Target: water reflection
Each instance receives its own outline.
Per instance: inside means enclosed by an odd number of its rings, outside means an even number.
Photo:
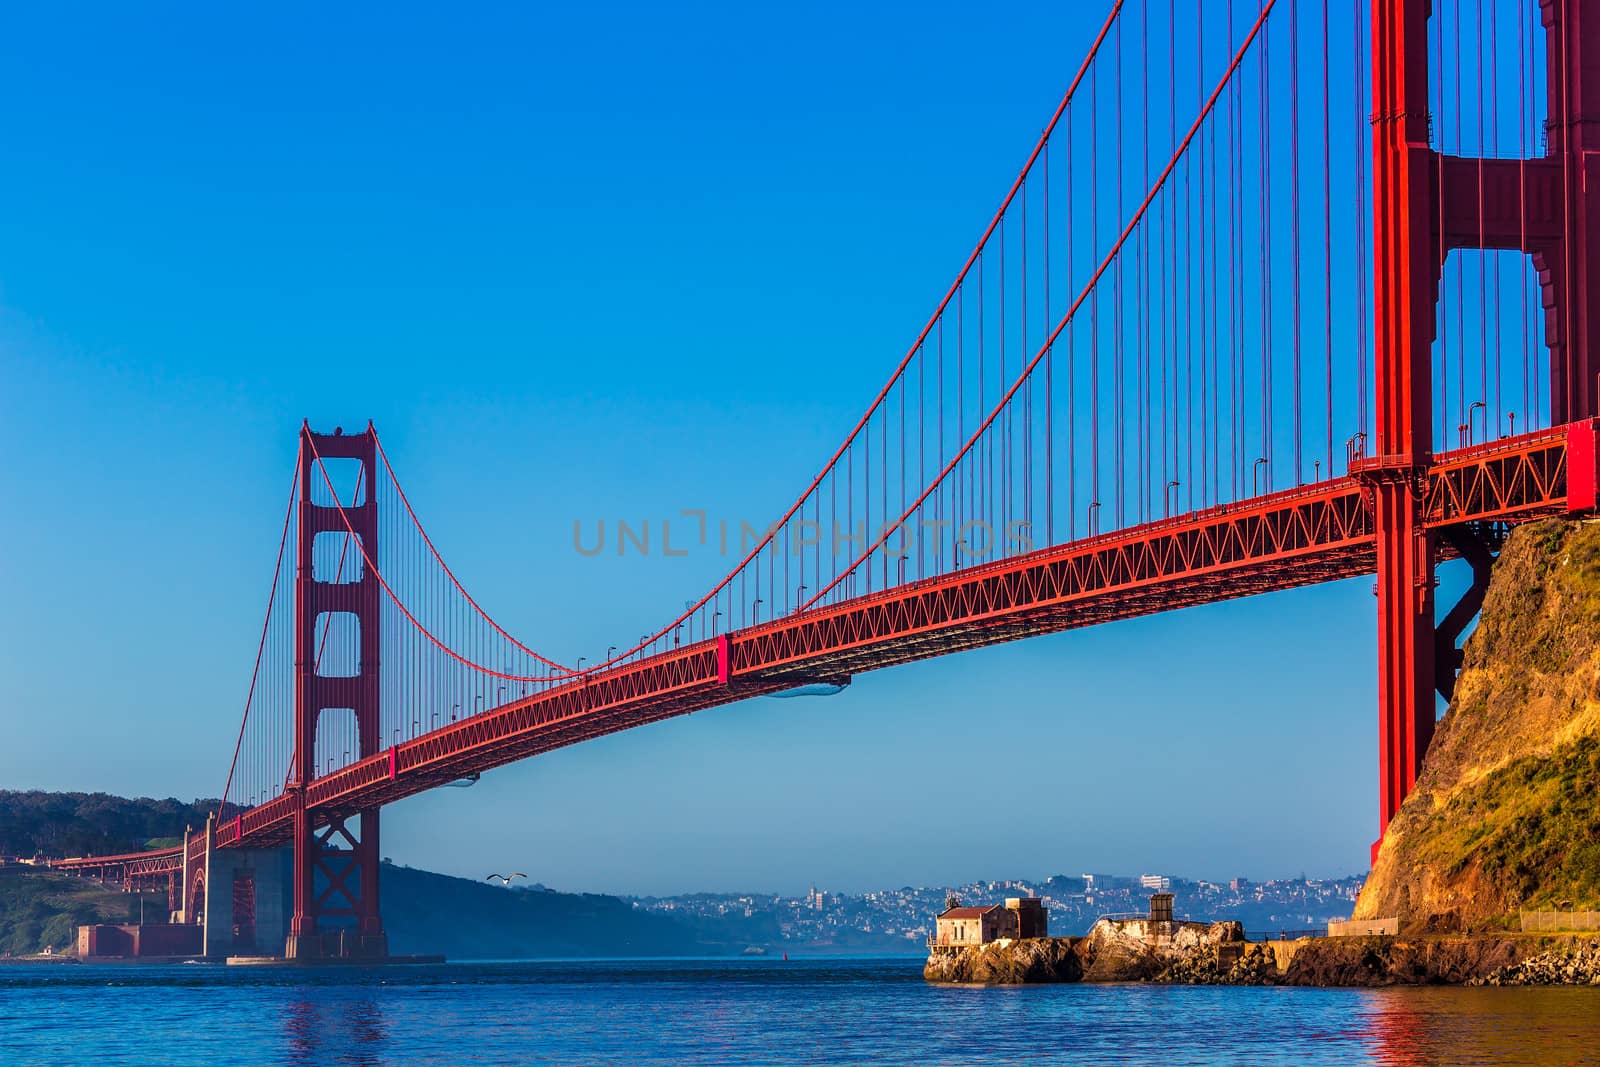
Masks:
[[[1432,988],[1363,990],[1359,1009],[1365,1046],[1375,1063],[1414,1065],[1481,1063],[1510,1064],[1563,1064],[1594,1063],[1600,1055],[1600,990],[1588,988]]]
[[[508,1064],[625,1064],[629,1067],[723,1067],[735,1063],[778,1065],[976,1064],[1077,1065],[1222,1065],[1340,1067],[1354,1063],[1421,1065],[1600,1063],[1600,988],[1408,988],[1385,990],[1223,987],[1101,986],[945,987],[922,982],[920,959],[513,962],[393,970],[96,966],[0,968],[0,1067],[92,1063],[100,1067],[194,1067],[225,1062],[258,1067],[344,1065],[351,1067],[504,1067]]]
[[[289,1064],[308,1065],[338,1064],[353,1067],[381,1067],[386,1061],[387,1029],[382,1007],[369,996],[328,998],[329,989],[304,990],[302,996],[286,1004],[284,1026]]]

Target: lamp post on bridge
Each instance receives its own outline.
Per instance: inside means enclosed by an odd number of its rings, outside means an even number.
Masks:
[[[1488,429],[1488,419],[1487,406],[1484,401],[1480,400],[1472,403],[1469,407],[1467,421],[1467,439],[1465,443],[1469,445],[1473,443],[1475,438],[1475,421],[1477,412],[1481,409],[1484,413],[1485,441],[1487,442],[1489,436]]]

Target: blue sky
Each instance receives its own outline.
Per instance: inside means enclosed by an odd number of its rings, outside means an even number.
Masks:
[[[977,20],[955,4],[867,10],[837,3],[779,12],[735,4],[543,10],[485,4],[443,20],[433,5],[279,5],[261,13],[179,6],[8,11],[0,38],[0,440],[8,455],[0,485],[0,786],[210,796],[219,792],[241,707],[301,418],[323,427],[376,421],[408,491],[463,582],[513,631],[569,660],[646,631],[711,581],[721,561],[581,559],[570,550],[573,520],[670,515],[685,506],[760,517],[786,506],[882,382],[968,250],[1046,118],[1102,15],[1074,5],[1018,5]],[[1342,874],[1363,868],[1377,820],[1373,600],[1365,579],[1061,635],[867,676],[835,699],[751,702],[566,749],[391,808],[383,850],[398,861],[474,876],[510,864],[555,887],[633,892],[871,886],[1090,869],[1226,875]]]

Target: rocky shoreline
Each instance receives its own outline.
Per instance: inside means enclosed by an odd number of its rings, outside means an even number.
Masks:
[[[1372,987],[1444,984],[1484,986],[1539,985],[1600,985],[1600,937],[1577,935],[1441,935],[1308,938],[1290,942],[1245,942],[1235,923],[1218,923],[1186,942],[1158,948],[1096,928],[1088,937],[1004,939],[979,946],[931,949],[923,974],[928,981],[979,984],[1022,984],[1076,982],[1137,982],[1175,984]]]
[[[1415,786],[1388,827],[1345,932],[1384,930],[1381,934],[1248,943],[1237,923],[1206,924],[1174,918],[1170,894],[1152,896],[1150,919],[1102,918],[1084,938],[997,940],[979,947],[932,947],[924,974],[931,981],[986,982],[1074,981],[1323,986],[1600,984],[1600,934],[1509,932],[1506,926],[1532,913],[1556,919],[1600,903],[1600,687],[1600,519],[1551,519],[1520,526],[1509,534],[1493,566],[1476,627],[1466,642],[1450,708],[1438,725]]]

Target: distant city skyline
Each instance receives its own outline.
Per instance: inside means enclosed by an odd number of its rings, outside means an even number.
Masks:
[[[976,17],[954,4],[904,15],[834,4],[799,17],[746,8],[527,11],[510,5],[459,23],[406,3],[373,16],[347,8],[257,15],[214,9],[169,22],[107,4],[88,17],[38,7],[14,12],[0,50],[0,90],[25,101],[0,152],[0,330],[0,443],[8,452],[0,514],[0,786],[217,796],[234,743],[301,418],[326,429],[375,422],[444,556],[507,629],[568,663],[648,631],[726,567],[714,552],[688,559],[574,553],[573,523],[705,508],[727,516],[772,516],[790,503],[914,337],[1055,103],[1102,13],[1039,3]],[[556,888],[638,894],[714,888],[958,884],[988,869],[1037,869],[1069,854],[1081,870],[1186,869],[1216,880],[1293,870],[1335,876],[1362,870],[1377,829],[1372,584],[1364,579],[1041,638],[866,676],[835,697],[743,703],[564,749],[385,809],[383,850],[398,862],[473,877],[510,866]]]
[[[1249,932],[1323,929],[1329,920],[1348,918],[1365,876],[1358,875],[1335,879],[1280,878],[1260,881],[1233,879],[1221,883],[1172,875],[1054,875],[1050,877],[989,879],[964,884],[885,887],[854,893],[836,893],[814,885],[804,894],[712,893],[635,898],[635,906],[729,925],[733,934],[744,924],[753,942],[770,926],[782,941],[810,948],[829,944],[860,949],[873,942],[919,950],[932,929],[932,921],[953,894],[965,904],[998,904],[1013,896],[1037,896],[1048,911],[1049,929],[1054,936],[1081,936],[1102,915],[1146,911],[1152,892],[1173,892],[1175,913],[1188,918],[1241,921]]]

